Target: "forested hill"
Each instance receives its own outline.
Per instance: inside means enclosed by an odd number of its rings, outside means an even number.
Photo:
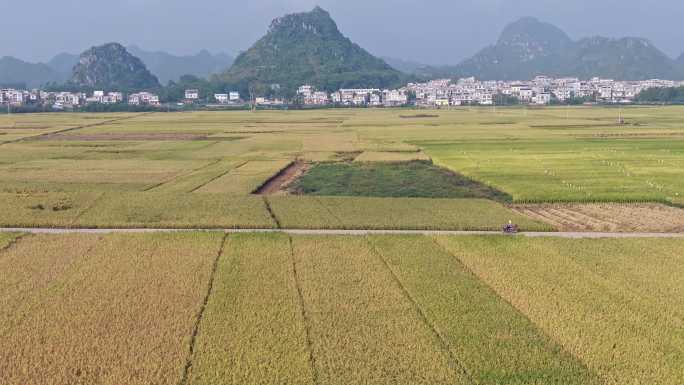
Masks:
[[[266,35],[257,42],[248,50],[237,57],[233,66],[221,76],[221,80],[244,89],[256,87],[268,91],[280,89],[283,94],[292,94],[297,87],[303,84],[311,84],[327,91],[332,91],[342,88],[360,87],[365,88],[381,88],[400,85],[406,76],[391,67],[384,61],[372,55],[343,35],[328,12],[317,6],[312,12],[292,14],[274,20],[270,26]]]
[[[159,80],[150,72],[142,61],[128,52],[125,47],[117,43],[110,43],[100,46],[91,48],[80,55],[79,61],[73,69],[73,73],[70,83],[76,86],[98,88],[110,90],[133,91],[160,88]]]

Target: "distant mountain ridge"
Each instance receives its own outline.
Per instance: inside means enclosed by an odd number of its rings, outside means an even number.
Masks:
[[[485,48],[471,58],[464,61],[452,69],[454,75],[463,77],[472,76],[487,80],[520,80],[529,79],[539,75],[580,77],[584,79],[596,76],[621,80],[642,80],[652,78],[678,78],[684,73],[684,64],[671,59],[646,39],[630,37],[614,39],[597,36],[574,41],[559,28],[530,17],[526,17],[508,25],[504,30],[496,44]]]
[[[60,53],[54,57],[49,61],[46,64],[58,73],[63,75],[66,81],[71,75],[74,67],[79,61],[79,55],[75,54],[65,53]]]
[[[676,63],[684,68],[684,53],[683,53],[676,59]]]
[[[184,75],[191,75],[202,78],[208,78],[213,74],[218,74],[228,69],[232,64],[234,59],[231,55],[224,53],[213,54],[206,50],[202,50],[193,55],[175,55],[160,51],[147,51],[135,46],[127,47],[128,52],[142,60],[146,67],[164,84],[170,81],[178,81]],[[71,78],[73,69],[79,61],[80,55],[61,52],[46,63],[32,63],[11,57],[0,57],[0,85],[4,84],[16,86],[23,85],[30,88],[39,87],[48,83],[63,83]]]
[[[38,87],[49,82],[56,82],[63,81],[67,78],[62,74],[58,73],[46,64],[40,63],[30,63],[11,57],[7,56],[0,58],[0,87],[5,86],[19,87],[20,86],[31,88]]]
[[[226,53],[213,54],[206,50],[202,50],[194,55],[187,55],[183,56],[170,54],[162,51],[147,51],[135,46],[129,46],[128,50],[143,61],[151,72],[156,75],[163,84],[173,81],[178,81],[184,75],[191,75],[202,78],[209,78],[209,75],[218,74],[228,69],[234,63],[234,58]]]
[[[130,45],[128,52],[141,60],[150,72],[165,84],[172,80],[178,82],[181,76],[188,75],[216,80],[244,90],[250,84],[258,83],[265,87],[278,84],[290,92],[300,84],[311,83],[321,89],[331,91],[339,88],[364,87],[382,88],[399,85],[406,81],[473,76],[485,80],[527,80],[539,75],[578,77],[584,79],[596,76],[621,80],[640,80],[652,78],[684,79],[684,53],[676,59],[670,58],[649,41],[641,38],[629,37],[615,39],[597,36],[574,41],[561,29],[528,16],[506,26],[495,44],[486,47],[472,57],[456,65],[446,66],[433,66],[399,59],[375,57],[342,35],[333,19],[319,6],[314,11],[288,15],[273,21],[266,35],[235,60],[228,54],[212,54],[205,50],[193,55],[174,55],[161,51],[151,52]],[[50,83],[62,83],[71,78],[73,69],[79,61],[80,56],[63,52],[46,63],[31,63],[11,57],[0,57],[0,85],[37,87]]]
[[[406,76],[382,60],[372,55],[343,35],[328,12],[317,6],[310,12],[290,14],[273,20],[266,34],[249,49],[238,56],[230,69],[220,76],[220,80],[244,90],[257,85],[266,90],[277,84],[284,94],[292,94],[297,87],[304,84],[310,84],[324,90],[331,91],[341,88],[367,87],[380,88],[399,85]]]

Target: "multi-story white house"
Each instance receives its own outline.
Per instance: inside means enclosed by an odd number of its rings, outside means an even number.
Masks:
[[[536,94],[533,99],[533,103],[539,105],[545,105],[550,103],[551,101],[551,94],[546,92],[543,92]]]
[[[383,90],[383,104],[388,107],[402,106],[408,104],[408,96],[405,90]]]
[[[229,95],[224,93],[219,93],[221,94],[214,94],[214,98],[218,104],[227,104],[229,101]]]
[[[297,94],[305,97],[310,95],[314,93],[315,91],[314,87],[310,85],[303,85],[298,88]]]
[[[132,94],[128,96],[128,103],[131,105],[142,105],[159,106],[160,104],[159,96],[148,92],[142,92],[138,93]]]
[[[185,99],[191,101],[197,101],[199,98],[199,90],[197,89],[189,89],[185,90]]]
[[[22,105],[27,101],[29,97],[29,93],[25,91],[21,90],[11,89],[2,89],[0,92],[0,103],[6,104],[17,105]]]
[[[325,105],[329,103],[329,96],[326,92],[316,91],[318,92],[314,92],[308,96],[304,99],[305,104],[310,105]]]

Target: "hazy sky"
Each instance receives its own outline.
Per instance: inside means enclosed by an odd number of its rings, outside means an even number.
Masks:
[[[672,57],[684,52],[684,29],[680,28],[684,9],[684,1],[680,0],[341,0],[40,0],[25,1],[0,0],[3,32],[0,36],[0,56],[9,55],[32,61],[45,60],[60,52],[79,53],[90,46],[112,41],[136,45],[149,50],[164,50],[178,54],[193,53],[203,48],[235,54],[247,48],[264,33],[271,19],[286,13],[309,10],[318,4],[330,12],[344,34],[374,54],[401,58],[432,64],[454,64],[494,41],[506,24],[522,16],[534,16],[557,25],[575,39],[592,35],[646,37]]]

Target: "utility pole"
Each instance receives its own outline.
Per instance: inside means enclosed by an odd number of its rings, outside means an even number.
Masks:
[[[252,113],[256,111],[256,104],[254,87],[253,86],[249,86],[250,101],[251,107],[250,109]]]
[[[618,124],[622,125],[623,123],[624,125],[624,120],[622,116],[622,107],[620,104],[618,111]]]

